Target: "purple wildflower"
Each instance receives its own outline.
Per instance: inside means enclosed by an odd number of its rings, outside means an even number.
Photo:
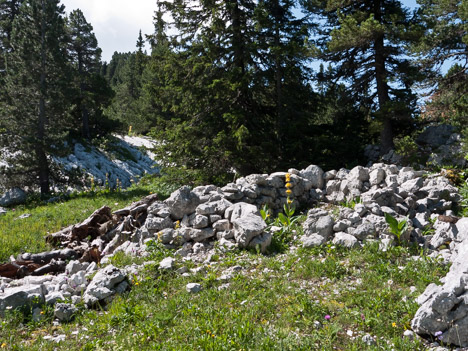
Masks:
[[[327,314],[327,316],[326,314],[324,318],[326,319],[324,320],[330,320],[331,318],[331,316]]]

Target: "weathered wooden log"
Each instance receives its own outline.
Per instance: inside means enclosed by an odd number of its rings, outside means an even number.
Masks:
[[[3,277],[13,279],[20,279],[28,275],[35,270],[41,266],[41,265],[35,263],[31,261],[13,261],[15,262],[6,263],[0,265],[0,276]]]
[[[35,263],[42,264],[48,264],[52,259],[59,260],[57,259],[63,260],[67,260],[76,259],[80,256],[79,253],[74,250],[66,248],[68,249],[50,251],[36,254],[32,254],[26,253],[18,256],[18,261],[31,261]]]
[[[71,225],[63,229],[58,232],[47,235],[45,239],[47,243],[51,243],[50,244],[55,246],[67,241],[71,240],[71,231],[73,227],[73,225]]]
[[[117,221],[113,219],[104,223],[100,225],[98,231],[99,231],[99,235],[103,235],[110,231],[111,230],[116,227],[117,223]]]
[[[128,231],[132,232],[135,228],[136,229],[134,225],[133,224],[133,219],[130,215],[124,218],[124,219],[117,227],[105,234],[100,237],[106,243],[110,241],[119,233],[123,231]]]
[[[136,213],[143,210],[146,211],[147,207],[153,203],[154,202],[158,200],[158,195],[156,194],[152,194],[140,200],[131,204],[125,208],[114,211],[113,213],[121,217],[135,214]],[[146,205],[146,208],[141,207],[139,206]]]
[[[89,236],[93,239],[100,235],[99,230],[99,225],[104,223],[112,219],[112,215],[111,210],[108,206],[104,206],[94,212],[93,214],[80,224],[73,226],[71,233],[71,239],[81,241]]]
[[[52,260],[51,262],[33,271],[32,274],[34,276],[39,276],[51,273],[61,273],[65,272],[66,264],[66,262],[61,260]]]
[[[100,263],[101,255],[101,253],[98,247],[91,247],[91,248],[84,252],[84,253],[80,259],[79,260],[81,263],[86,262],[95,262],[98,264]]]

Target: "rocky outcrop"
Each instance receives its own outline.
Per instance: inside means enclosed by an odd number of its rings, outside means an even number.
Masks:
[[[12,188],[4,193],[0,198],[0,206],[11,207],[9,206],[14,206],[16,205],[25,203],[27,198],[27,194],[22,189],[18,188]]]
[[[443,285],[430,284],[422,295],[416,300],[421,306],[416,313],[412,323],[412,327],[415,332],[424,336],[437,336],[443,343],[455,345],[463,347],[468,347],[468,218],[463,218],[456,223],[454,230],[455,235],[452,245],[453,250],[450,260],[452,264],[449,272],[443,280]]]
[[[468,255],[468,219],[459,219],[454,216],[453,209],[461,199],[456,188],[446,178],[405,167],[381,164],[322,172],[319,166],[312,165],[303,170],[290,169],[287,173],[255,174],[240,178],[224,187],[209,185],[194,188],[182,187],[164,201],[159,201],[156,196],[150,196],[123,209],[112,212],[108,207],[99,208],[85,221],[48,236],[49,242],[57,246],[58,250],[40,254],[24,254],[11,262],[0,266],[0,273],[7,272],[0,284],[0,311],[35,303],[54,303],[69,299],[75,304],[81,301],[89,307],[108,303],[113,295],[129,288],[127,273],[110,265],[98,270],[98,264],[105,266],[116,252],[142,256],[147,255],[147,241],[156,241],[174,252],[174,258],[169,257],[159,262],[160,272],[177,269],[175,257],[200,262],[207,260],[214,247],[222,251],[246,247],[266,253],[275,234],[260,215],[259,209],[265,206],[278,213],[288,201],[297,207],[311,208],[303,225],[304,235],[299,238],[304,247],[320,246],[328,242],[350,248],[362,246],[367,241],[378,241],[383,251],[396,240],[417,242],[433,256],[441,256],[453,265],[442,286],[430,285],[418,301],[422,305],[413,322],[413,330],[422,335],[431,335],[441,331],[445,342],[461,346],[467,346],[468,312],[468,274],[466,262]],[[408,229],[397,238],[390,230],[384,216],[389,214],[398,221],[408,221]],[[61,306],[56,317],[65,321],[73,317],[74,307]],[[432,222],[434,231],[433,235],[423,235]],[[56,275],[36,276],[38,272],[52,272]],[[64,259],[72,260],[66,265]]]

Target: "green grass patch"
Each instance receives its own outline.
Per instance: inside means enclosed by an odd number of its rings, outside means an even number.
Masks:
[[[174,273],[162,274],[154,267],[147,270],[139,280],[134,280],[131,292],[116,298],[106,311],[83,311],[73,323],[52,327],[50,320],[34,324],[18,317],[10,316],[0,334],[0,340],[5,342],[14,349],[43,350],[198,350],[392,350],[419,350],[424,348],[420,341],[403,339],[402,334],[407,328],[418,307],[414,300],[424,289],[428,282],[435,282],[446,273],[448,267],[435,260],[413,257],[409,249],[398,246],[382,253],[374,244],[361,249],[345,250],[327,246],[313,250],[300,249],[292,253],[266,256],[243,252],[231,253],[226,258],[206,266],[207,274],[199,273],[191,277],[184,277]],[[230,263],[243,266],[242,273],[234,276],[225,289],[225,282],[216,280]],[[203,286],[201,293],[191,294],[185,291],[186,283],[197,282]],[[42,338],[51,333],[64,336],[64,340],[58,344]],[[370,346],[361,341],[365,333],[374,336],[375,344]],[[18,336],[11,342],[13,333]]]

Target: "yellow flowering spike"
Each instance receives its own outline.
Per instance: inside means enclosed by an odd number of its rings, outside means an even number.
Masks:
[[[287,201],[287,202],[289,205],[293,203],[293,200],[292,200],[288,198]]]
[[[285,187],[289,189],[293,187],[292,183],[288,182],[289,183],[286,183]]]
[[[286,182],[290,182],[290,177],[291,177],[289,173],[286,173],[285,178]]]
[[[287,188],[286,193],[288,196],[292,194],[292,190],[288,189]]]

